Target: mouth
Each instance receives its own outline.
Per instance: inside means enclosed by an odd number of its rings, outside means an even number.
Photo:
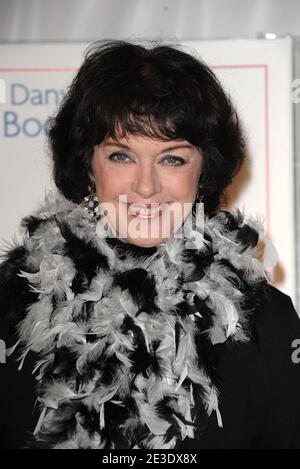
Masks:
[[[132,203],[128,202],[130,203],[127,203],[128,214],[131,215],[140,219],[152,219],[157,217],[160,216],[165,209],[168,208],[171,203],[172,202],[154,203],[144,204]]]

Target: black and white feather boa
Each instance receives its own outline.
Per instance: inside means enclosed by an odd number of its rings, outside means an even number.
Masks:
[[[209,417],[213,412],[222,428],[222,416],[218,407],[218,374],[214,362],[214,345],[226,341],[247,341],[252,339],[252,315],[268,281],[266,266],[269,256],[274,257],[270,243],[263,259],[259,259],[258,240],[265,239],[260,219],[245,219],[241,211],[230,212],[220,210],[215,216],[204,219],[204,236],[194,227],[190,237],[170,239],[154,248],[140,248],[115,239],[99,235],[99,227],[92,223],[85,209],[58,196],[49,195],[39,210],[33,215],[24,219],[23,263],[18,273],[31,297],[18,328],[22,352],[19,368],[30,351],[37,356],[35,370],[41,414],[30,447],[56,448],[153,448],[160,449],[173,448],[186,437],[197,438],[207,427]]]

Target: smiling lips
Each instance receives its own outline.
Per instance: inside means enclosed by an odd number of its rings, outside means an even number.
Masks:
[[[129,215],[137,216],[141,218],[154,218],[154,217],[159,215],[160,212],[170,204],[170,202],[165,202],[167,203],[155,203],[145,204],[127,203],[128,211]]]

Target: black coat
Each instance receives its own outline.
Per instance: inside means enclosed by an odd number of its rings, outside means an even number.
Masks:
[[[215,345],[217,360],[221,378],[219,402],[219,406],[223,421],[223,430],[218,427],[214,412],[211,417],[207,433],[198,440],[185,440],[181,448],[300,448],[300,321],[289,297],[270,285],[270,297],[261,308],[254,313],[257,333],[257,341],[244,344],[228,345],[227,342]],[[34,359],[33,353],[27,358],[21,371],[17,370],[18,364],[14,358],[19,355],[15,352],[5,363],[0,365],[0,429],[0,447],[4,449],[9,448],[21,448],[30,434],[34,429],[38,419],[38,412],[33,410],[35,398],[32,371]],[[18,340],[2,319],[1,326],[1,338],[6,339],[8,347]],[[297,338],[299,351],[297,353]]]

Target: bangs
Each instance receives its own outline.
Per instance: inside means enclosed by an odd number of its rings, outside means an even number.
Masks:
[[[127,114],[123,113],[120,115],[118,112],[107,124],[107,130],[105,138],[109,138],[110,137],[115,140],[122,138],[126,138],[130,135],[138,135],[162,141],[174,140],[181,139],[173,125],[171,119],[163,121],[159,120],[154,116],[132,114],[128,112]]]
[[[168,102],[160,103],[146,102],[142,100],[144,96],[136,97],[130,102],[130,96],[123,95],[118,97],[114,96],[115,99],[102,102],[91,118],[91,122],[94,122],[93,131],[93,144],[98,144],[104,139],[110,137],[114,139],[121,138],[131,135],[138,135],[159,140],[173,140],[185,139],[183,122],[178,122],[178,117],[174,108],[174,103],[170,106]],[[181,106],[178,102],[178,110]]]

